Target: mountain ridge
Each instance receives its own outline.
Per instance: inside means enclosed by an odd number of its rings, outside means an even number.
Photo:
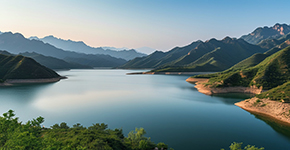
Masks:
[[[43,37],[45,38],[31,37],[28,39],[34,39],[42,41],[45,43],[48,43],[56,47],[64,50],[71,51],[88,54],[100,54],[109,55],[113,57],[120,58],[127,60],[130,60],[134,58],[139,57],[146,56],[146,54],[140,53],[133,49],[127,49],[115,51],[115,50],[108,49],[104,49],[101,47],[93,47],[89,46],[82,41],[77,41],[69,40],[71,39],[66,40],[59,38],[56,37],[52,35],[47,36]]]

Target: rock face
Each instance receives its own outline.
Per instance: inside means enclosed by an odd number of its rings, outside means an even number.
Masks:
[[[290,104],[276,101],[274,101],[267,99],[260,99],[255,97],[250,99],[248,99],[234,104],[237,106],[241,107],[241,108],[253,113],[259,114],[266,115],[273,118],[284,122],[288,124],[290,124],[290,114],[289,112],[290,108]]]
[[[278,23],[271,27],[264,26],[266,27],[260,27],[256,29],[251,33],[247,35],[244,35],[240,38],[252,44],[257,44],[263,40],[268,39],[276,39],[285,35],[289,33],[290,33],[290,25],[284,24],[280,24]]]

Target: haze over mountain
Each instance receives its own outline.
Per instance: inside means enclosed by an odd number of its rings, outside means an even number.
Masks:
[[[63,39],[55,37],[51,35],[43,38],[33,37],[28,38],[31,39],[40,40],[44,42],[44,43],[48,43],[56,47],[64,50],[78,52],[78,53],[93,54],[102,54],[109,55],[113,57],[120,58],[127,60],[130,60],[135,58],[138,57],[146,56],[146,54],[140,53],[133,49],[125,50],[119,50],[119,51],[108,49],[104,49],[101,47],[96,47],[98,48],[88,46],[82,41],[63,40]]]
[[[252,44],[257,44],[263,40],[268,39],[276,39],[281,37],[289,33],[290,31],[290,25],[284,24],[280,24],[278,23],[271,27],[264,26],[266,27],[259,27],[249,34],[241,36],[241,39],[243,39],[248,42]]]
[[[134,48],[138,51],[144,53],[148,55],[154,52],[155,51],[157,50],[149,47],[141,47],[139,48]]]
[[[88,65],[92,67],[113,67],[118,66],[123,64],[127,61],[126,60],[118,58],[112,57],[108,55],[95,54],[95,55],[90,54],[90,55],[82,53],[73,52],[69,51],[65,51],[56,47],[38,40],[30,40],[25,38],[22,34],[18,33],[16,33],[6,32],[0,35],[0,49],[5,50],[6,50],[11,53],[15,53],[15,54],[27,52],[35,52],[42,55],[55,57],[59,59],[68,60],[68,62],[73,63],[77,63],[83,65]]]

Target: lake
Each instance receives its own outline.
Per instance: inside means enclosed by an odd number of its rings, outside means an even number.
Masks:
[[[198,92],[193,85],[185,81],[190,75],[126,75],[126,73],[133,72],[137,70],[114,70],[104,69],[102,70],[81,70],[57,71],[61,75],[66,76],[69,78],[56,83],[44,84],[22,85],[7,87],[0,87],[0,113],[2,114],[10,109],[15,110],[16,116],[24,122],[40,116],[45,118],[44,126],[49,127],[57,123],[66,122],[69,126],[78,123],[88,127],[94,123],[105,123],[109,125],[109,128],[122,128],[125,135],[136,127],[143,127],[147,132],[146,136],[151,138],[153,142],[164,142],[176,150],[218,150],[222,148],[228,149],[229,145],[233,142],[243,142],[245,147],[248,144],[264,147],[266,150],[279,149],[290,149],[290,128],[286,126],[278,124],[273,121],[261,116],[256,116],[234,105],[234,103],[245,99],[248,95],[236,94],[226,94],[214,96],[208,96]]]

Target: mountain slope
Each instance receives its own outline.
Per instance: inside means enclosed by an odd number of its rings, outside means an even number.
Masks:
[[[247,87],[254,86],[259,88],[261,87],[265,90],[269,90],[285,83],[290,80],[290,69],[289,71],[290,63],[290,46],[269,56],[261,62],[255,66],[238,70],[227,70],[223,72],[207,75],[200,75],[195,77],[210,77],[208,84],[213,87],[221,87],[238,86],[242,86]]]
[[[243,39],[248,42],[252,44],[257,44],[263,40],[268,39],[276,39],[285,35],[289,33],[290,33],[290,25],[285,24],[281,24],[277,23],[272,27],[268,27],[266,26],[262,28],[263,27],[260,27],[256,29],[252,32],[250,34],[241,36],[241,39]]]
[[[39,63],[44,66],[51,69],[92,69],[92,67],[79,64],[73,63],[69,63],[63,60],[56,58],[48,56],[45,56],[34,52],[30,53],[28,52],[24,52],[26,53],[22,53],[18,54],[20,55],[32,58]]]
[[[186,55],[171,63],[152,71],[162,72],[179,71],[190,71],[194,72],[207,71],[211,72],[212,71],[221,71],[227,69],[246,58],[256,53],[262,53],[266,51],[258,46],[250,44],[241,39],[234,39],[227,37],[219,41],[215,39],[212,39],[203,43],[199,44],[195,49],[191,51]]]
[[[182,47],[176,47],[169,51],[168,52],[156,51],[148,56],[136,58],[119,67],[120,68],[124,68],[128,69],[129,68],[133,69],[144,68],[156,68],[161,66],[167,63],[169,63],[187,54],[192,50],[198,45],[202,42],[201,41],[198,41],[194,42],[189,45]]]
[[[56,47],[65,50],[72,51],[80,53],[91,54],[100,54],[109,55],[113,57],[120,58],[127,60],[130,60],[135,58],[138,57],[146,56],[146,54],[140,53],[139,53],[135,50],[134,49],[117,51],[108,49],[104,49],[101,47],[96,47],[98,48],[87,46],[84,42],[80,41],[65,40],[51,36],[47,36],[41,39],[34,37],[31,38],[42,40],[44,43],[48,43],[55,46]]]
[[[3,82],[4,81],[8,79],[41,79],[58,78],[60,77],[56,72],[41,65],[34,60],[20,55],[15,56],[11,56],[0,54],[0,78]]]
[[[98,63],[93,63],[92,62],[91,67],[112,67],[119,66],[125,63],[127,61],[126,60],[109,56],[110,55],[90,55],[68,51],[65,51],[61,49],[55,47],[49,44],[43,43],[42,41],[36,40],[31,40],[27,39],[22,35],[20,33],[16,33],[14,34],[10,32],[7,32],[0,35],[0,49],[6,50],[12,53],[19,54],[17,53],[31,52],[35,52],[42,55],[54,57],[59,59],[63,59],[67,58],[71,59],[73,63],[79,63],[77,64],[87,65],[81,61],[77,61],[80,59],[86,60],[90,60],[93,62],[98,59]],[[72,59],[75,58],[75,60]]]

